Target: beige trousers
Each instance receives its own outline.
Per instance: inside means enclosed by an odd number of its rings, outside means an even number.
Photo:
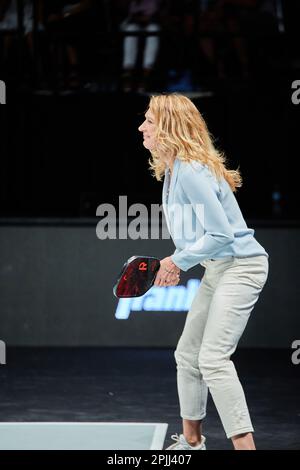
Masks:
[[[268,277],[269,264],[268,257],[264,255],[244,258],[228,257],[217,260],[206,260],[200,264],[205,267],[205,273],[187,316],[184,328],[175,352],[175,357],[177,368],[177,382],[181,417],[190,420],[202,420],[206,414],[206,407],[208,388],[210,392],[228,438],[239,434],[253,431],[245,396],[234,365],[230,358],[237,346],[240,338],[245,328],[251,312]]]

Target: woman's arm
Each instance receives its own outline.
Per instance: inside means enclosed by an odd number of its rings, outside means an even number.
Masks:
[[[172,255],[171,258],[175,265],[179,267],[181,270],[186,271],[207,258],[211,258],[221,250],[224,246],[233,242],[234,238],[233,232],[223,208],[213,187],[213,177],[203,168],[197,171],[193,168],[191,164],[187,164],[182,167],[178,176],[178,182],[181,186],[182,190],[186,195],[193,209],[193,216],[198,217],[203,229],[203,234],[196,242],[179,252]],[[201,221],[198,215],[197,204],[203,205],[203,218]]]

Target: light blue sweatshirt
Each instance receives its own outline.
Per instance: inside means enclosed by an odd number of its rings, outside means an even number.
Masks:
[[[220,183],[206,165],[196,161],[189,163],[176,158],[174,162],[173,171],[171,176],[169,169],[166,169],[163,187],[163,208],[168,228],[175,245],[176,249],[171,259],[181,270],[186,271],[202,261],[209,259],[218,259],[230,256],[241,258],[261,255],[270,256],[254,237],[254,230],[247,227],[235,196],[228,183],[223,177]]]

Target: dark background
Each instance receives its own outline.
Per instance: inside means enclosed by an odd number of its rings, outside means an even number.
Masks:
[[[148,205],[160,202],[162,185],[153,178],[148,170],[149,152],[143,148],[141,135],[137,130],[148,102],[148,97],[112,94],[98,96],[74,97],[51,99],[40,99],[21,96],[18,103],[10,103],[1,109],[2,120],[1,209],[1,217],[71,217],[94,216],[98,205],[104,202],[116,203],[119,195],[127,195],[129,202],[140,202]],[[298,118],[299,111],[291,102],[291,81],[284,80],[259,88],[226,91],[222,96],[205,97],[194,99],[206,120],[210,130],[216,137],[217,145],[226,151],[231,169],[239,165],[245,184],[236,194],[245,216],[251,218],[267,218],[294,219],[299,217],[298,202],[297,172],[292,169],[297,162]],[[275,206],[272,196],[276,190],[280,192],[279,211]]]
[[[169,240],[101,240],[96,237],[95,224],[57,226],[49,225],[6,226],[1,228],[0,237],[1,269],[0,296],[0,327],[1,337],[9,346],[128,347],[163,347],[174,348],[181,334],[187,311],[176,311],[176,302],[166,310],[145,310],[143,300],[141,310],[131,310],[127,319],[117,319],[115,315],[119,300],[113,296],[112,287],[124,261],[134,253],[149,254],[162,258],[173,252],[173,243]],[[270,268],[269,277],[261,297],[256,305],[240,343],[241,348],[284,348],[291,351],[292,342],[299,337],[300,324],[299,311],[299,299],[300,283],[298,274],[300,259],[298,245],[300,228],[257,228],[255,235],[260,243],[265,246],[270,256]],[[186,286],[189,279],[201,279],[204,269],[199,265],[181,275],[180,286]]]
[[[240,167],[244,183],[237,196],[245,217],[255,219],[299,219],[297,173],[294,169],[298,158],[299,105],[294,105],[291,100],[293,82],[299,78],[300,69],[298,20],[300,12],[297,1],[269,1],[276,11],[281,7],[283,18],[260,13],[264,2],[249,2],[256,7],[246,9],[247,2],[225,1],[225,17],[234,23],[233,32],[228,28],[207,30],[216,43],[217,57],[224,57],[225,76],[220,79],[214,67],[209,68],[197,41],[203,36],[202,23],[196,14],[202,2],[193,1],[169,2],[162,24],[158,57],[145,93],[124,93],[121,85],[123,37],[118,25],[126,16],[128,1],[92,2],[88,12],[79,16],[71,26],[63,21],[49,23],[49,15],[69,2],[42,2],[44,31],[34,30],[26,35],[20,26],[16,31],[0,32],[1,60],[0,79],[6,81],[7,105],[0,107],[1,138],[0,142],[1,162],[0,216],[4,218],[19,217],[93,217],[97,206],[103,202],[115,202],[122,193],[128,195],[129,201],[149,204],[161,201],[161,185],[150,176],[147,161],[150,155],[144,148],[137,128],[141,122],[151,93],[178,91],[191,97],[205,118],[218,147],[226,152],[230,168]],[[248,75],[244,78],[232,40],[237,36],[242,38],[248,63]],[[70,67],[66,51],[70,43],[77,52],[76,85],[69,81]],[[12,40],[6,58],[4,42],[7,35]],[[143,43],[140,43],[137,69],[139,73]],[[190,84],[182,78],[187,70],[192,74]],[[169,71],[177,74],[177,82],[171,81]],[[37,12],[40,2],[33,2]],[[30,33],[33,47],[28,47]]]
[[[103,203],[112,203],[118,211],[119,195],[126,195],[129,203],[160,204],[162,185],[151,176],[148,167],[149,152],[144,148],[138,129],[152,93],[177,91],[190,97],[202,113],[218,147],[226,152],[230,168],[240,168],[244,181],[236,196],[248,225],[256,230],[257,237],[270,255],[270,279],[245,344],[251,347],[289,347],[298,332],[299,225],[298,144],[300,106],[292,103],[292,83],[300,77],[299,36],[299,3],[292,1],[266,2],[275,8],[275,16],[263,11],[264,1],[224,1],[223,22],[210,29],[199,12],[201,1],[167,2],[162,19],[158,58],[143,92],[135,86],[129,91],[124,89],[122,63],[123,36],[118,27],[127,14],[128,1],[91,2],[89,10],[70,23],[61,17],[51,22],[50,15],[59,13],[66,2],[33,1],[33,30],[27,34],[22,27],[22,1],[18,1],[18,28],[11,31],[0,30],[0,79],[6,82],[7,104],[0,106],[0,201],[1,323],[0,338],[12,345],[121,345],[174,346],[183,325],[184,313],[132,314],[128,322],[119,323],[114,316],[117,301],[112,295],[112,284],[126,258],[139,251],[163,257],[173,253],[172,242],[118,240],[100,241],[96,235],[96,208]],[[205,34],[215,41],[217,62],[209,65],[198,45]],[[234,41],[235,37],[241,39],[248,65],[247,75],[243,72]],[[136,77],[141,73],[142,41],[136,68]],[[70,66],[69,47],[76,56],[76,66]],[[218,60],[225,64],[223,76],[218,74]],[[161,326],[163,334],[156,338],[157,325]],[[213,11],[220,2],[209,2]],[[201,268],[197,269],[194,275],[201,279]],[[283,317],[285,321],[284,332],[281,323]],[[271,330],[266,338],[266,328]]]

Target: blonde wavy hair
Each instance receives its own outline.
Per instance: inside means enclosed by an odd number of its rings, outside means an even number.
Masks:
[[[156,148],[151,150],[151,156],[149,160],[150,168],[154,177],[160,182],[166,170],[166,161],[163,157],[167,155],[172,158],[177,158],[183,161],[191,162],[193,160],[199,161],[210,169],[219,181],[223,176],[234,192],[242,185],[242,179],[239,170],[231,170],[226,168],[226,157],[223,152],[216,149],[213,143],[213,138],[210,134],[204,120],[199,111],[191,100],[186,96],[176,93],[151,96],[149,104],[147,109],[153,114],[155,120],[156,130]]]

